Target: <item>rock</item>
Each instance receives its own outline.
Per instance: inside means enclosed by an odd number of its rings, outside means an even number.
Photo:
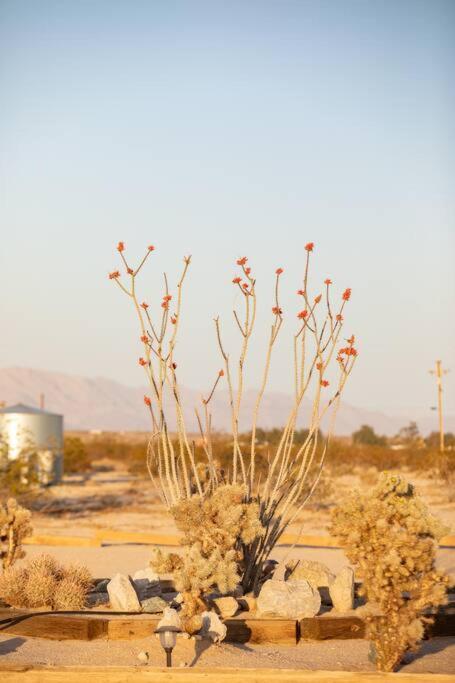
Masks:
[[[276,560],[268,559],[263,563],[262,572],[263,575],[266,576],[273,573],[278,562]]]
[[[235,598],[239,598],[244,595],[242,594],[244,593],[243,588],[241,585],[242,584],[237,584],[237,585],[232,593],[233,597]]]
[[[158,622],[157,628],[164,626],[172,626],[181,629],[181,621],[178,612],[174,609],[169,607],[165,607],[162,619]]]
[[[329,586],[335,578],[335,575],[331,572],[327,566],[322,563],[315,561],[302,560],[297,563],[288,563],[287,567],[289,571],[287,578],[291,580],[306,580],[314,588],[318,588],[322,586]]]
[[[159,582],[160,580],[159,575],[155,572],[149,567],[144,569],[138,570],[134,573],[133,577],[133,581],[137,580],[146,579],[152,583]]]
[[[354,572],[351,567],[345,566],[330,585],[329,588],[330,595],[334,609],[339,612],[345,612],[353,609],[354,605]]]
[[[220,620],[217,614],[211,611],[206,611],[201,614],[202,620],[202,627],[199,633],[201,637],[210,639],[215,643],[221,642],[226,636],[227,632],[227,628]]]
[[[239,605],[242,610],[247,611],[255,611],[257,607],[257,600],[253,594],[248,594],[239,599]]]
[[[107,591],[107,586],[110,580],[111,579],[104,579],[100,581],[94,586],[93,592],[96,593],[106,593]]]
[[[149,660],[149,657],[148,652],[142,651],[138,654],[137,659],[143,664],[147,664]]]
[[[168,602],[159,596],[154,596],[141,601],[142,610],[143,612],[155,614],[163,612],[168,606]]]
[[[93,592],[88,594],[86,598],[86,602],[89,607],[93,607],[109,603],[109,596],[107,592]]]
[[[237,612],[239,608],[239,605],[237,601],[234,597],[221,597],[213,600],[213,602],[217,611],[221,616],[223,618],[228,618],[234,616]]]
[[[146,579],[138,579],[133,581],[134,588],[137,594],[140,601],[144,600],[148,598],[155,597],[161,595],[161,587],[159,583],[151,583]]]
[[[145,569],[136,571],[133,577],[133,583],[139,599],[141,601],[161,594],[161,586],[159,577],[150,567]]]
[[[287,565],[283,562],[280,563],[275,565],[274,570],[273,568],[272,580],[284,581],[286,577],[287,569]]]
[[[128,576],[120,574],[116,574],[108,583],[107,588],[111,608],[115,611],[137,612],[141,610],[141,606],[133,584]]]
[[[260,613],[264,615],[270,615],[293,619],[312,617],[318,614],[321,604],[321,598],[317,589],[313,589],[307,581],[303,580],[290,580],[286,581],[270,580],[264,583],[257,599],[257,608]]]

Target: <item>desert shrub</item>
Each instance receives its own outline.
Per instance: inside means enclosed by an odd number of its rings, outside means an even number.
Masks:
[[[372,427],[368,425],[362,425],[359,430],[358,430],[352,434],[353,444],[362,444],[376,446],[385,446],[387,442],[386,437],[377,435]]]
[[[84,443],[79,437],[67,436],[64,440],[64,469],[65,473],[82,473],[91,469],[91,459]]]
[[[0,490],[4,491],[13,496],[21,496],[30,492],[38,486],[39,482],[39,462],[37,453],[32,452],[30,453],[22,453],[15,459],[3,459],[0,465]]]
[[[94,463],[98,460],[106,458],[115,462],[120,462],[127,467],[130,473],[141,475],[147,475],[147,468],[144,455],[147,451],[148,439],[145,435],[138,438],[132,438],[131,435],[125,435],[110,433],[104,433],[102,434],[84,434],[80,436],[72,436],[66,437],[65,442],[69,439],[74,439],[80,441],[85,451],[84,460],[84,470],[73,470],[76,471],[86,471],[85,466],[85,459],[87,462],[87,470],[94,467]],[[73,461],[73,453],[69,458]],[[71,471],[66,468],[66,471]]]
[[[359,575],[363,580],[362,592],[370,605],[378,609],[380,616],[369,617],[369,636],[372,641],[374,656],[378,670],[391,671],[398,666],[405,652],[416,648],[424,633],[424,624],[432,620],[423,614],[424,610],[445,603],[447,578],[435,569],[435,556],[438,540],[448,531],[436,518],[432,516],[411,485],[399,476],[385,472],[380,475],[377,486],[365,495],[355,491],[343,505],[335,509],[332,516],[331,533],[340,540],[350,561],[355,565]]]
[[[224,594],[234,590],[241,578],[241,564],[243,559],[242,544],[249,544],[261,533],[262,529],[259,519],[259,506],[254,502],[245,503],[245,489],[238,485],[224,485],[217,488],[210,497],[203,499],[196,495],[179,503],[171,509],[177,528],[183,533],[182,542],[187,549],[182,557],[175,554],[164,555],[160,550],[155,550],[151,565],[157,572],[172,573],[176,588],[184,596],[182,615],[187,622],[197,614],[207,609],[206,596],[211,592],[217,590]]]
[[[6,504],[0,505],[0,555],[3,571],[13,565],[16,560],[26,556],[22,548],[22,542],[24,538],[32,534],[33,530],[30,523],[31,517],[30,511],[19,505],[15,499],[11,498],[7,500]]]
[[[86,595],[92,583],[92,579],[88,570],[84,567],[76,565],[63,566],[52,556],[44,554],[31,560],[26,564],[20,567],[9,567],[0,577],[0,597],[11,606],[19,608],[38,608],[43,607],[53,610],[78,610],[84,608]]]

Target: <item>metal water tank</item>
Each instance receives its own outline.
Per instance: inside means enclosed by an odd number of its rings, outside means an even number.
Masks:
[[[18,458],[22,452],[33,450],[38,454],[40,481],[44,484],[53,484],[61,480],[63,473],[63,416],[21,404],[18,404],[0,409],[0,432],[8,447],[8,459],[14,460]]]

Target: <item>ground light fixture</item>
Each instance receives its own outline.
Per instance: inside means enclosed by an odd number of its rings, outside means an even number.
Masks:
[[[162,625],[155,630],[155,634],[159,635],[160,643],[162,647],[166,653],[166,667],[172,667],[172,651],[176,645],[177,635],[181,633],[181,629],[176,626],[172,625]]]

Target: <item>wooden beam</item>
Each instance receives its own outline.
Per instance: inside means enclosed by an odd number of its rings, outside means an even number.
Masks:
[[[156,545],[161,545],[177,547],[181,545],[181,541],[180,538],[174,535],[149,533],[131,532],[127,532],[119,530],[107,529],[100,529],[96,532],[95,537],[99,542],[108,541],[115,541],[121,543],[132,543]]]
[[[290,619],[264,618],[243,615],[223,620],[227,628],[226,642],[244,643],[248,642],[257,643],[270,643],[289,644],[296,645],[298,638],[298,621]]]
[[[75,536],[47,535],[34,535],[22,540],[23,544],[34,545],[59,546],[78,547],[100,547],[101,543],[98,539],[93,537]]]
[[[61,612],[43,612],[28,610],[4,609],[0,609],[0,632],[29,637],[39,637],[58,640],[70,640],[74,639],[88,641],[100,638],[114,640],[141,638],[151,636],[161,616],[142,613],[114,613],[107,611],[90,611],[72,614]],[[235,617],[223,620],[227,627],[227,642],[238,642],[295,644],[300,640],[355,639],[364,638],[366,631],[364,619],[354,616],[323,616],[304,619],[300,621],[276,618],[263,618],[247,612]],[[435,623],[427,628],[427,637],[448,636],[455,634],[455,609],[447,608],[435,615]]]
[[[36,545],[90,547],[99,547],[104,542],[114,542],[126,544],[130,543],[176,547],[181,547],[181,539],[175,535],[151,533],[130,532],[112,529],[98,529],[94,537],[51,535],[34,535],[24,540],[23,544]],[[277,546],[292,545],[307,547],[340,548],[338,541],[334,538],[327,536],[284,534],[280,539]],[[440,542],[440,547],[455,547],[455,535],[450,535],[442,538]]]
[[[43,666],[0,664],[1,683],[57,683],[202,683],[276,683],[348,683],[388,683],[394,681],[398,683],[453,683],[455,677],[445,674],[376,673],[370,672],[328,671],[314,671],[286,669],[208,668],[177,668],[165,669],[146,666],[125,667]]]
[[[364,620],[358,617],[350,616],[348,617],[337,616],[333,617],[329,617],[309,618],[301,619],[299,623],[300,629],[299,635],[302,640],[352,639],[363,639],[365,636],[366,625]]]

